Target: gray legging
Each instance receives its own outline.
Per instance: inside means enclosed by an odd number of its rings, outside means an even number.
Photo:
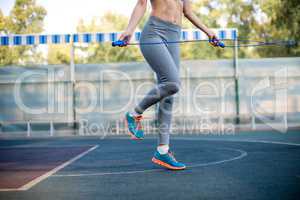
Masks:
[[[157,86],[150,90],[148,93],[136,107],[135,111],[141,114],[149,107],[159,102],[158,118],[159,134],[159,144],[169,144],[169,139],[172,114],[172,107],[174,99],[172,95],[173,95],[179,91],[180,83],[179,72],[180,52],[179,43],[162,43],[168,41],[176,41],[180,40],[181,31],[181,27],[172,23],[165,21],[153,16],[152,15],[149,19],[142,32],[140,42],[145,44],[140,46],[141,52],[152,69],[156,74],[158,83]],[[148,43],[161,43],[163,44],[146,44]]]

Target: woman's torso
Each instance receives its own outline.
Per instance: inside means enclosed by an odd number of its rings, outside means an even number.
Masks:
[[[183,5],[183,1],[181,0],[151,0],[152,10],[151,15],[157,17],[161,19],[172,23],[181,26],[182,21]]]

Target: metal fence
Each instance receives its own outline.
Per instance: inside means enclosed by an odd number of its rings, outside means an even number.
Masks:
[[[131,109],[155,83],[155,76],[146,63],[119,63],[117,64],[88,64],[75,66],[75,78],[73,82],[70,66],[51,66],[29,67],[23,68],[15,66],[0,68],[0,125],[2,134],[15,135],[22,134],[39,136],[43,135],[78,134],[90,135],[97,134],[123,134],[125,129],[122,119],[126,111]],[[174,110],[173,131],[179,133],[198,133],[202,130],[221,133],[226,129],[230,130],[238,127],[250,129],[265,128],[279,128],[285,130],[290,127],[300,127],[300,58],[271,58],[267,59],[242,59],[238,61],[239,69],[235,71],[236,60],[205,60],[181,61],[181,91],[176,96]],[[146,119],[144,123],[148,133],[156,132],[155,120],[156,108],[155,106],[145,112]]]

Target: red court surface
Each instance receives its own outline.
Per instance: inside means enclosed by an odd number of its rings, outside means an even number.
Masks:
[[[0,191],[21,190],[26,190],[33,186],[74,161],[90,151],[92,147],[90,146],[77,146],[62,147],[58,146],[56,147],[8,147],[0,148]]]

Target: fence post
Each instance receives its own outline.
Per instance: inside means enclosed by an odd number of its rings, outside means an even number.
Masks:
[[[251,118],[251,122],[252,130],[256,130],[256,124],[255,119],[255,115],[256,114],[252,113]]]
[[[119,135],[120,133],[120,129],[119,120],[116,120],[116,134]]]
[[[284,119],[284,124],[285,132],[289,131],[288,130],[288,124],[287,119],[287,115],[285,112]]]
[[[83,120],[82,120],[78,122],[78,132],[79,136],[84,136],[85,135],[84,122]]]
[[[239,73],[238,56],[238,38],[237,35],[234,39],[234,73],[235,89],[235,93],[236,111],[236,124],[239,125],[240,123],[240,117],[239,119],[240,111],[240,102],[239,85]]]
[[[27,124],[27,137],[30,137],[31,135],[31,130],[30,121],[28,121]]]
[[[76,112],[75,95],[75,88],[76,84],[75,73],[75,50],[73,38],[73,35],[71,35],[70,44],[70,77],[72,92],[72,107],[71,105],[72,112],[72,116],[73,116],[72,120],[74,124],[73,123],[73,128],[76,129]]]
[[[218,118],[218,131],[219,135],[223,135],[224,131],[224,126],[225,128],[224,122],[224,118],[223,114],[220,114]]]
[[[3,132],[4,122],[0,121],[0,132],[2,135]]]
[[[55,132],[53,121],[50,121],[50,135],[51,137],[54,136],[54,130]]]

